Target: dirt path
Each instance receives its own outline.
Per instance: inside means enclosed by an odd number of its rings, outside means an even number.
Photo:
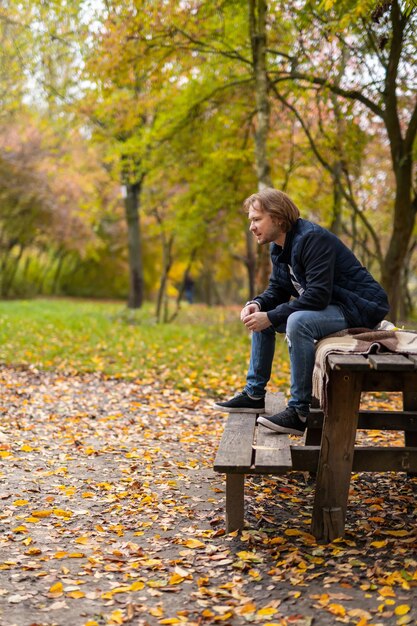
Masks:
[[[417,624],[416,480],[408,480],[405,474],[357,475],[352,482],[346,539],[327,546],[318,545],[308,533],[314,484],[307,475],[296,473],[279,478],[254,478],[248,482],[248,528],[240,536],[223,534],[224,483],[211,469],[224,418],[212,411],[209,402],[196,395],[95,376],[71,376],[0,368],[0,430],[3,434],[0,451],[0,625],[9,626],[134,624],[138,626],[166,624],[283,625],[329,625],[338,622],[363,625]]]

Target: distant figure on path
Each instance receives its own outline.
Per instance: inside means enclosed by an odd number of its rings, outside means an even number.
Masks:
[[[184,279],[184,291],[185,297],[188,303],[193,303],[194,297],[194,287],[195,283],[190,274],[187,272]]]
[[[389,311],[387,295],[379,284],[340,239],[323,227],[301,218],[298,208],[284,192],[269,188],[248,197],[244,204],[250,223],[250,229],[260,245],[271,244],[272,271],[267,289],[244,306],[239,316],[249,330],[253,331],[250,362],[244,389],[230,400],[216,403],[217,408],[227,412],[264,412],[266,387],[270,378],[274,354],[276,333],[285,333],[289,351],[291,370],[290,400],[286,409],[276,415],[259,417],[258,422],[278,433],[304,434],[312,396],[312,377],[315,359],[315,342],[325,336],[350,327],[374,328]]]

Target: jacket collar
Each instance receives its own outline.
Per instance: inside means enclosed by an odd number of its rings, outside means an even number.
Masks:
[[[284,246],[277,245],[276,243],[271,243],[271,256],[274,257],[274,261],[280,263],[284,263],[289,264],[291,260],[291,255],[292,247],[294,236],[296,230],[297,224],[299,220],[293,225],[291,230],[287,233],[285,239]]]

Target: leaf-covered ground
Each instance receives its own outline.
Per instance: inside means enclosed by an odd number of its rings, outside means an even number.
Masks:
[[[9,626],[134,624],[138,626],[167,624],[212,625],[328,625],[338,623],[362,625],[417,624],[417,504],[417,481],[402,474],[360,474],[353,476],[345,539],[319,546],[309,533],[314,481],[308,474],[294,473],[279,477],[253,478],[247,481],[247,529],[241,534],[224,535],[224,478],[212,472],[212,462],[226,417],[213,411],[204,391],[172,389],[152,381],[126,380],[93,373],[71,374],[5,365],[0,368],[0,481],[0,623]]]

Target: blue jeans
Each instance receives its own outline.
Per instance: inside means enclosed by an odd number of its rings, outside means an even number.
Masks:
[[[307,414],[311,403],[312,393],[312,377],[315,359],[315,342],[325,336],[349,327],[340,307],[336,305],[330,305],[324,309],[316,311],[310,310],[296,311],[288,317],[286,328],[286,339],[288,343],[291,371],[291,381],[289,406],[295,407],[300,414]],[[270,378],[275,348],[276,332],[272,326],[260,332],[253,332],[252,339],[251,357],[246,382],[245,391],[252,397],[264,397],[266,386]]]

